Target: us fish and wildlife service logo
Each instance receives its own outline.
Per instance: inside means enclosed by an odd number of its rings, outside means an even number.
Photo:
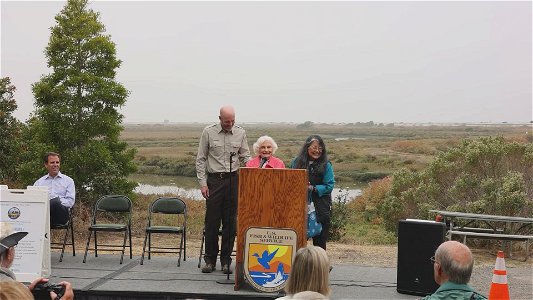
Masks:
[[[8,217],[13,220],[14,220],[20,217],[21,213],[20,209],[17,207],[13,207],[8,210]]]
[[[295,231],[291,229],[286,229],[258,227],[252,227],[247,230],[245,235],[244,270],[246,280],[254,289],[264,292],[275,292],[284,288],[292,267],[292,262],[296,252],[297,242],[297,235]]]

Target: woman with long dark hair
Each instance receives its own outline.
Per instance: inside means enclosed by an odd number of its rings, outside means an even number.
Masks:
[[[334,177],[333,168],[327,157],[326,145],[321,137],[317,135],[311,135],[306,139],[305,143],[300,151],[298,156],[291,162],[291,169],[307,169],[309,178],[308,189],[308,197],[314,204],[318,222],[322,224],[322,229],[321,233],[313,238],[313,245],[318,246],[326,250],[326,243],[329,237],[329,229],[331,225],[331,212],[332,200],[331,193],[334,187],[335,182]]]

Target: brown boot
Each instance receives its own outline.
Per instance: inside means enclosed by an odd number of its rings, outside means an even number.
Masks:
[[[201,269],[202,273],[211,273],[216,269],[214,264],[210,263],[206,263]]]
[[[232,274],[232,271],[229,265],[230,264],[223,264],[222,268],[222,272],[225,274]]]

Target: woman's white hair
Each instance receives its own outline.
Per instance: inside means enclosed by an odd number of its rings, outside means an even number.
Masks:
[[[272,153],[273,155],[276,151],[278,147],[277,143],[269,136],[266,135],[259,137],[257,141],[253,144],[253,150],[255,154],[259,154],[259,150],[262,144],[267,141],[271,143],[272,145]]]

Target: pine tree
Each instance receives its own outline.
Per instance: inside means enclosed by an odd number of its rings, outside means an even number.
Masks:
[[[129,93],[123,85],[115,80],[116,72],[122,62],[117,59],[115,45],[105,33],[105,27],[99,20],[99,14],[88,8],[87,0],[69,0],[61,12],[55,17],[56,25],[51,28],[51,35],[45,51],[48,67],[52,68],[52,73],[41,77],[40,81],[33,84],[33,91],[36,100],[34,118],[30,121],[31,135],[37,142],[49,145],[49,151],[58,151],[62,156],[62,172],[72,177],[75,181],[78,197],[82,201],[94,201],[97,197],[110,193],[129,194],[137,184],[127,180],[127,176],[136,170],[133,160],[136,149],[128,149],[127,144],[118,139],[123,128],[121,124],[123,116],[116,110],[124,105]]]

